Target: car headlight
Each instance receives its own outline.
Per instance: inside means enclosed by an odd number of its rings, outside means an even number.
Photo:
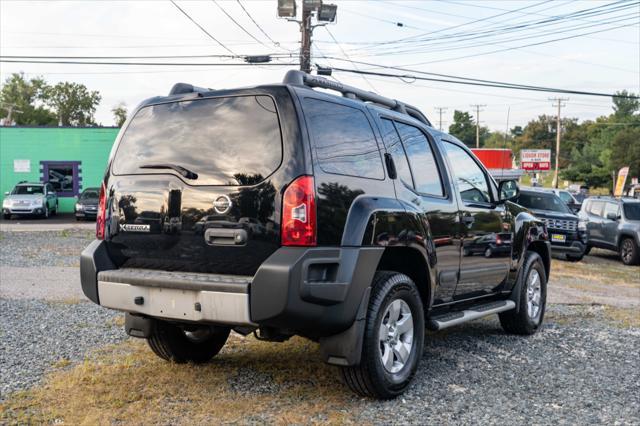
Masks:
[[[13,202],[9,199],[4,199],[3,202],[3,207],[7,208],[11,207],[12,203]]]
[[[582,231],[586,231],[587,229],[587,220],[579,220],[578,223],[578,230]]]
[[[77,203],[75,205],[75,209],[78,211],[82,211],[84,208],[85,207],[81,204]]]

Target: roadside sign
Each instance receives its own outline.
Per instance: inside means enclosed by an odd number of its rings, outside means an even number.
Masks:
[[[533,150],[524,150],[520,151],[521,169],[528,171],[546,171],[550,170],[551,160],[551,150],[547,149],[537,149]]]
[[[14,159],[14,172],[17,173],[30,173],[31,171],[31,161],[28,159]]]
[[[624,167],[619,170],[615,188],[614,193],[614,197],[618,197],[622,196],[624,187],[629,171],[629,167]]]

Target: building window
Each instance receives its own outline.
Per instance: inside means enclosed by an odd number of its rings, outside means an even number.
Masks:
[[[78,195],[81,189],[80,161],[41,161],[41,181],[50,183],[57,195],[63,197],[72,197]]]

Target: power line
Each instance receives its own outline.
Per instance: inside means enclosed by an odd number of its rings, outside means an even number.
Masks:
[[[555,168],[554,172],[553,185],[557,190],[558,187],[558,178],[559,160],[560,154],[561,132],[562,127],[561,122],[561,108],[567,104],[562,103],[568,100],[568,98],[562,98],[558,97],[548,99],[556,103],[552,105],[555,107],[557,106],[557,118],[556,139]]]
[[[445,107],[436,107],[434,108],[439,114],[439,130],[442,131],[443,131],[443,127],[442,126],[443,122],[442,118],[443,112],[444,112],[449,108]]]
[[[244,12],[254,24],[269,41],[275,46],[282,49],[287,50],[289,50],[284,48],[283,48],[279,42],[277,42],[269,36],[266,32],[256,21],[253,17],[244,6],[240,0],[236,0]]]
[[[349,61],[351,62],[355,69],[359,69],[358,68],[357,64],[354,63],[349,56],[344,50],[327,26],[323,26],[326,31],[334,41],[339,48]],[[367,79],[365,75],[360,75],[371,88],[373,91],[377,93],[376,89],[371,82]]]
[[[532,86],[528,86],[505,84],[499,84],[481,83],[469,81],[463,81],[425,77],[410,75],[402,75],[360,70],[339,68],[332,68],[336,71],[376,76],[397,78],[407,80],[420,80],[456,84],[476,86],[501,88],[505,89],[560,93],[593,96],[635,99],[640,99],[640,96],[630,95],[624,96],[599,92],[593,92],[563,89],[549,88]]]
[[[247,30],[228,13],[216,0],[212,0],[212,1],[229,19],[245,33],[251,37],[254,40],[260,44],[268,48],[270,47],[257,38]]]
[[[487,105],[485,104],[474,104],[470,106],[476,109],[476,148],[480,148],[480,117],[481,107],[485,107]]]
[[[232,54],[236,56],[235,52],[230,49],[222,43],[212,35],[203,27],[196,21],[173,0],[170,0],[173,5],[185,16],[199,28],[203,32],[210,38],[216,42],[219,45]]]
[[[294,66],[298,66],[298,63],[261,63],[257,64],[247,63],[186,63],[164,62],[160,63],[156,62],[119,62],[87,61],[62,61],[33,60],[17,59],[19,60],[5,59],[0,56],[0,63],[29,63],[52,64],[85,65],[107,65],[130,66],[215,66]]]

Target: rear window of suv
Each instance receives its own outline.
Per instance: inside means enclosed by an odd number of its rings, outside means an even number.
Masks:
[[[276,107],[271,97],[262,95],[213,98],[173,102],[147,106],[140,109],[127,128],[117,149],[112,170],[115,175],[176,173],[169,169],[148,169],[140,167],[147,165],[170,164],[179,166],[198,175],[197,179],[186,181],[194,185],[242,185],[255,184],[265,179],[279,167],[282,159],[282,139]]]

